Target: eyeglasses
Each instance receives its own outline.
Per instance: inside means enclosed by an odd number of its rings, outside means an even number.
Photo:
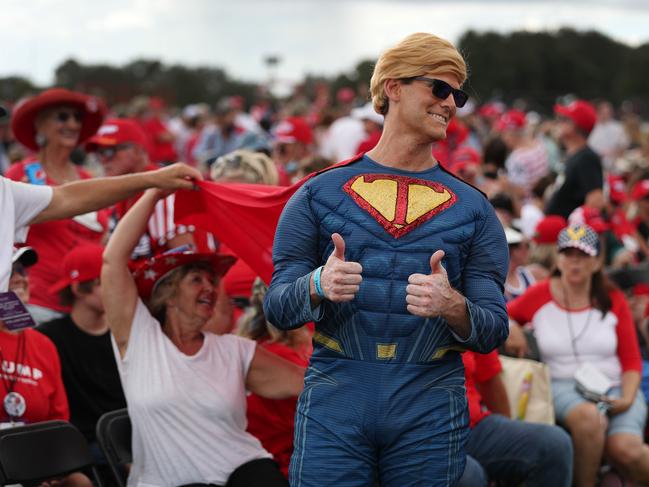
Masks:
[[[133,146],[131,144],[119,144],[114,146],[108,147],[99,148],[97,151],[98,156],[102,159],[106,161],[112,160],[119,151],[127,149]]]
[[[469,97],[467,93],[459,89],[454,88],[449,84],[443,80],[422,76],[407,78],[409,80],[417,80],[427,82],[431,87],[433,95],[438,98],[444,100],[448,98],[448,96],[452,94],[456,107],[460,108],[464,106],[468,100]]]
[[[54,116],[57,121],[61,123],[66,123],[72,116],[77,123],[81,122],[83,117],[81,113],[76,111],[57,111]]]

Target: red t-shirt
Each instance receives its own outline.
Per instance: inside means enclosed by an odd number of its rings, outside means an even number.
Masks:
[[[247,400],[247,412],[248,426],[247,431],[259,439],[266,450],[273,454],[274,459],[279,465],[282,472],[287,476],[290,459],[293,451],[294,420],[297,397],[281,400],[267,399],[251,393]],[[300,353],[284,344],[264,342],[259,344],[270,352],[303,367],[307,367],[310,353]]]
[[[502,366],[498,356],[498,352],[495,350],[487,354],[480,354],[475,352],[467,351],[462,354],[462,358],[465,366],[465,382],[470,418],[470,427],[472,428],[491,413],[482,403],[482,398],[475,384],[488,381],[501,372]]]
[[[51,309],[64,312],[69,310],[60,305],[58,295],[49,293],[49,288],[61,278],[61,263],[63,258],[70,250],[83,243],[101,244],[108,228],[109,210],[105,209],[72,219],[50,221],[31,225],[27,237],[26,244],[34,248],[38,254],[38,263],[29,268],[30,292],[30,304],[38,305]],[[36,184],[53,186],[57,185],[43,171],[37,160],[27,160],[20,163],[12,165],[5,176],[12,180]],[[80,179],[89,179],[93,177],[86,171],[77,167],[77,172]]]
[[[57,419],[69,421],[69,411],[67,398],[62,380],[60,360],[55,345],[48,337],[32,329],[27,329],[21,334],[0,332],[0,347],[2,358],[0,378],[0,422],[8,422],[10,418],[5,409],[3,402],[8,393],[8,387],[11,379],[18,377],[13,389],[17,399],[12,402],[14,412],[18,412],[16,420],[31,423]]]

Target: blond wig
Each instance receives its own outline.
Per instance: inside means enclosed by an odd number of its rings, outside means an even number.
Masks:
[[[411,78],[416,76],[442,74],[455,76],[462,85],[467,78],[467,68],[464,59],[455,47],[448,41],[432,34],[424,33],[415,33],[407,37],[394,47],[384,52],[376,63],[370,84],[370,90],[374,109],[377,113],[386,114],[388,110],[388,101],[384,89],[385,80],[392,79]]]

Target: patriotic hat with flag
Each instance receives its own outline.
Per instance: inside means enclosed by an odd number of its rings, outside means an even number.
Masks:
[[[212,253],[197,253],[186,246],[166,252],[153,257],[139,264],[133,272],[139,295],[142,299],[147,300],[151,297],[156,286],[175,269],[181,266],[197,263],[206,263],[213,269],[216,276],[219,277],[224,275],[237,259],[233,255],[228,255]]]
[[[599,238],[594,229],[585,224],[572,224],[560,232],[558,237],[557,248],[559,252],[567,248],[576,248],[593,257],[597,256],[599,253]]]

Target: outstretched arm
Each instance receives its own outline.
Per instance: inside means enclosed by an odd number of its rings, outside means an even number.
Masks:
[[[98,178],[74,182],[54,187],[52,198],[48,206],[29,223],[33,224],[49,220],[67,218],[110,206],[117,202],[130,197],[149,188],[156,188],[172,190],[181,189],[191,189],[193,185],[192,179],[202,179],[201,173],[183,163],[177,163],[159,170],[115,177]]]
[[[125,356],[138,297],[137,290],[134,279],[128,267],[129,258],[133,250],[146,228],[149,216],[158,199],[164,195],[161,190],[152,189],[147,191],[120,221],[109,241],[103,255],[103,264],[101,276],[101,287],[106,319],[117,344],[121,357]]]

